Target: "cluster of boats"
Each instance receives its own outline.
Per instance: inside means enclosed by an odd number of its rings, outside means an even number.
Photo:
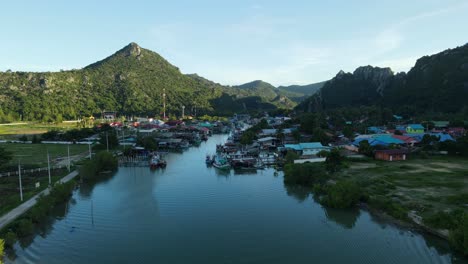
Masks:
[[[235,169],[263,169],[264,166],[260,159],[254,157],[229,155],[221,153],[218,153],[214,155],[207,155],[205,161],[208,166],[212,166],[219,169],[224,170],[228,170],[232,168]]]

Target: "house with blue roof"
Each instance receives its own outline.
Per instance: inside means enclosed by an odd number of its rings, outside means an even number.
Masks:
[[[424,127],[420,124],[410,124],[406,126],[406,133],[411,134],[420,134],[424,133]]]
[[[376,134],[380,134],[385,132],[385,129],[384,129],[380,127],[370,126],[372,127],[368,127],[367,130],[368,133]]]
[[[435,136],[439,138],[439,142],[451,141],[455,141],[455,140],[450,134],[444,133],[431,133],[429,134]]]
[[[358,146],[361,141],[367,140],[370,145],[373,146],[378,146],[376,145],[384,146],[388,146],[392,144],[400,145],[405,143],[403,140],[393,137],[389,134],[381,134],[377,135],[366,135],[357,137],[353,143],[353,145]]]

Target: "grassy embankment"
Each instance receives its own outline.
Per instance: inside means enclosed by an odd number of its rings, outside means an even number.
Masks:
[[[294,165],[294,174],[285,170],[285,183],[291,182],[313,187],[314,194],[320,202],[328,206],[345,208],[353,205],[359,200],[368,204],[369,208],[374,211],[379,211],[408,223],[414,222],[432,232],[450,240],[457,249],[468,255],[468,160],[459,157],[433,156],[425,159],[416,158],[405,161],[395,162],[376,161],[371,159],[358,161],[348,161],[346,165],[341,171],[331,174],[324,172],[323,165],[317,164]],[[351,205],[348,201],[354,201]]]

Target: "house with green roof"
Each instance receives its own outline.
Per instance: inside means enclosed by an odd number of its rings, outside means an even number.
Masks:
[[[432,124],[433,122],[435,128],[439,129],[448,128],[450,123],[449,121],[432,121]]]
[[[420,124],[410,124],[406,126],[406,133],[411,134],[420,134],[424,133],[424,127]]]

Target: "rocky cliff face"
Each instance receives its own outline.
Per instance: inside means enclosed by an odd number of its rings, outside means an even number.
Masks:
[[[296,108],[301,111],[316,111],[333,108],[351,106],[374,105],[389,107],[398,110],[409,109],[415,114],[429,112],[446,112],[455,113],[468,108],[468,60],[468,44],[418,59],[414,67],[407,73],[394,74],[390,68],[382,68],[369,66],[359,67],[352,73],[339,72],[333,79],[325,84],[319,93],[308,99]]]
[[[376,87],[376,91],[382,96],[385,88],[394,75],[392,70],[389,67],[385,68],[373,67],[369,65],[367,66],[363,66],[356,69],[353,73],[354,77],[360,79],[372,82]]]

